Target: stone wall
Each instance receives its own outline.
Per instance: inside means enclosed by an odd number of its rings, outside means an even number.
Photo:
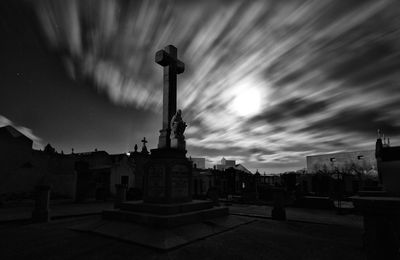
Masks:
[[[128,188],[135,187],[135,176],[132,168],[129,163],[128,158],[129,157],[124,157],[119,161],[114,163],[111,168],[111,175],[110,192],[115,195],[116,191],[115,184],[121,184],[121,176],[128,176],[129,179]]]
[[[375,150],[365,150],[367,151],[344,152],[340,153],[336,153],[316,155],[306,157],[307,161],[307,169],[308,173],[315,173],[319,171],[333,171],[336,167],[340,170],[344,170],[352,164],[361,169],[368,171],[372,169],[377,169],[377,163],[375,157]]]
[[[400,161],[385,161],[383,162],[379,162],[379,171],[382,175],[382,183],[385,188],[388,192],[391,192],[400,195]]]

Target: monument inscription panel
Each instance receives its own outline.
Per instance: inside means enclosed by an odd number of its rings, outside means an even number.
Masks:
[[[148,181],[147,185],[148,191],[148,196],[156,198],[161,198],[165,196],[165,167],[160,165],[154,165],[149,168],[148,173]]]
[[[174,198],[178,198],[185,197],[189,196],[189,178],[188,174],[189,168],[185,165],[174,165],[171,169],[171,197]]]

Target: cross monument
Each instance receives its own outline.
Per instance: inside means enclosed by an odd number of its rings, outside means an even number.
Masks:
[[[155,58],[155,62],[162,66],[164,71],[163,74],[163,115],[162,130],[160,130],[160,135],[159,139],[158,148],[171,148],[171,121],[172,117],[176,114],[177,106],[177,75],[183,73],[185,68],[185,64],[177,58],[177,48],[172,45],[168,45],[163,49],[156,52]]]
[[[168,230],[177,226],[181,226],[193,223],[200,223],[209,219],[217,217],[227,216],[229,212],[227,207],[213,207],[213,201],[192,201],[192,163],[186,156],[186,150],[184,132],[187,126],[182,117],[182,111],[177,109],[177,74],[183,73],[185,64],[177,59],[177,48],[170,44],[155,54],[155,62],[163,66],[164,74],[163,99],[163,121],[159,139],[158,148],[152,150],[143,165],[143,201],[121,203],[120,210],[105,210],[102,217],[106,220],[123,220],[118,224],[132,222],[153,227],[147,231],[155,236],[162,249],[169,245],[177,245],[172,241],[177,241],[175,232],[170,234]],[[147,141],[144,137],[142,141],[144,148]],[[143,240],[139,233],[138,242]],[[162,234],[157,230],[163,229]],[[189,227],[188,232],[193,232]],[[185,237],[190,236],[188,233]]]

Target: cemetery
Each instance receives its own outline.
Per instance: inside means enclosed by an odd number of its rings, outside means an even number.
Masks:
[[[0,192],[0,259],[220,259],[400,260],[400,113],[398,84],[400,5],[395,1],[244,1],[89,0],[0,0]]]
[[[73,234],[74,240],[79,241],[90,238],[99,241],[112,241],[133,249],[143,246],[139,251],[144,254],[158,254],[171,251],[179,255],[198,254],[199,246],[208,250],[215,250],[215,246],[211,246],[208,241],[223,243],[227,234],[231,234],[232,244],[222,244],[224,248],[230,248],[224,258],[236,247],[240,236],[250,232],[252,236],[262,239],[259,243],[274,236],[290,236],[271,248],[289,243],[293,235],[307,240],[307,235],[299,230],[292,230],[297,225],[301,225],[303,229],[316,228],[315,223],[325,223],[323,228],[317,228],[314,232],[328,240],[334,252],[330,257],[353,258],[360,259],[364,254],[369,260],[384,255],[394,259],[398,256],[399,212],[400,205],[398,181],[395,173],[398,169],[397,164],[399,160],[397,147],[384,146],[379,135],[376,144],[376,155],[380,184],[370,191],[366,185],[356,196],[351,197],[355,207],[351,213],[341,216],[334,213],[335,205],[329,197],[307,195],[304,191],[295,185],[302,176],[294,174],[281,176],[280,182],[272,186],[267,184],[267,179],[258,172],[254,175],[228,168],[223,170],[227,177],[222,189],[211,189],[217,182],[222,183],[223,177],[211,178],[218,170],[210,175],[208,192],[201,200],[193,199],[193,195],[200,194],[193,190],[193,172],[198,171],[187,156],[184,132],[187,126],[183,119],[184,113],[176,108],[177,86],[177,75],[184,72],[185,65],[177,57],[177,48],[170,45],[156,53],[155,59],[158,64],[164,67],[164,92],[162,128],[160,132],[158,147],[148,152],[145,137],[141,153],[136,150],[129,155],[114,156],[108,159],[108,154],[96,151],[97,158],[90,154],[75,155],[79,158],[91,156],[89,161],[80,160],[75,165],[77,176],[75,203],[80,203],[92,197],[101,198],[98,190],[92,190],[93,194],[88,196],[90,169],[101,169],[116,160],[120,162],[124,160],[129,170],[129,157],[136,156],[141,158],[142,171],[132,178],[141,179],[143,184],[141,195],[137,195],[136,200],[127,200],[128,196],[129,178],[114,185],[113,194],[114,199],[113,206],[102,202],[88,215],[77,210],[78,214],[67,216],[63,222],[52,216],[50,198],[53,188],[50,182],[36,186],[34,194],[35,201],[30,220],[25,220],[16,227],[18,232],[28,232],[32,240],[35,236],[35,229],[40,227],[50,231],[47,236],[51,238],[55,229],[68,237]],[[243,187],[237,191],[241,198],[237,203],[258,205],[249,210],[243,211],[232,199],[223,201],[223,194],[235,194],[234,189],[242,183]],[[244,257],[251,256],[264,257],[272,252],[265,254],[250,252],[261,249],[253,239],[251,245],[246,245],[246,250],[230,255]],[[353,240],[338,244],[331,241],[337,234],[331,235],[332,228],[343,235],[350,231]],[[307,252],[319,258],[324,250],[322,245],[316,244]],[[13,229],[6,226],[13,222],[7,221],[0,222],[5,233],[2,237]],[[239,184],[228,180],[235,174],[241,175]],[[97,251],[98,254],[111,254],[111,248]],[[48,146],[44,152],[54,156],[56,152]],[[319,215],[311,215],[312,210],[322,210],[326,212]],[[80,254],[75,247],[70,248],[79,258]],[[291,244],[295,251],[302,244],[297,242],[295,246]],[[270,234],[271,225],[279,228]],[[310,208],[311,212],[304,211],[300,208]],[[289,254],[281,258],[290,259]],[[213,256],[220,255],[216,251]]]

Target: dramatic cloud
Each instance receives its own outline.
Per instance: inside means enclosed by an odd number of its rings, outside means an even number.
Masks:
[[[344,150],[373,149],[375,128],[381,128],[399,141],[400,95],[398,68],[400,64],[400,3],[395,0],[345,1],[321,0],[307,1],[176,1],[48,0],[34,2],[41,26],[51,48],[60,53],[70,76],[78,80],[88,80],[116,104],[137,106],[138,108],[159,110],[162,99],[162,68],[154,62],[154,53],[170,43],[177,46],[180,59],[186,63],[187,70],[179,78],[179,104],[189,125],[187,134],[189,150],[194,155],[215,158],[224,156],[238,158],[252,169],[259,168],[269,172],[278,169],[300,168],[304,166],[304,157],[309,154]]]

